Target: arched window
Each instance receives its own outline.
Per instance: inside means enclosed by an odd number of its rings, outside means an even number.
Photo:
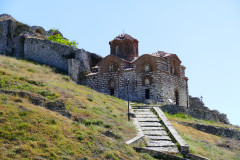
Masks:
[[[109,72],[113,72],[114,71],[114,67],[113,64],[110,64],[108,67]]]
[[[174,93],[175,97],[175,101],[177,106],[179,105],[179,93],[177,89]]]
[[[114,81],[111,81],[110,83],[110,87],[113,88],[114,88],[115,84],[114,86]]]
[[[149,64],[145,64],[144,66],[144,70],[145,72],[149,72],[150,71],[150,67]]]
[[[177,61],[173,61],[170,68],[170,74],[175,76],[179,76],[180,72],[179,74],[180,71],[179,70],[179,65],[175,62]]]
[[[118,56],[119,54],[119,46],[116,46],[115,51],[115,55]]]
[[[145,81],[145,85],[150,85],[150,82],[148,78],[146,78]]]

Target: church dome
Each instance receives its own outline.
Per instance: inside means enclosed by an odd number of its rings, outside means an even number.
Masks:
[[[123,33],[119,35],[114,38],[113,41],[116,40],[123,40],[127,39],[135,41],[139,42],[138,41],[138,40],[134,38],[130,35],[125,33]]]
[[[132,61],[136,58],[138,57],[138,40],[129,35],[125,33],[122,33],[114,38],[113,40],[109,42],[110,46],[110,54],[117,56],[124,59],[128,61]]]

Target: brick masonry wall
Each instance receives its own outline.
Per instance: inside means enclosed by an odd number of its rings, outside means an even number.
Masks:
[[[129,96],[131,101],[135,101],[144,102],[145,100],[145,90],[148,89],[150,90],[150,98],[152,101],[166,103],[170,104],[171,99],[174,104],[176,100],[174,91],[178,90],[179,94],[179,105],[187,106],[187,101],[188,97],[187,92],[186,79],[182,76],[180,77],[169,74],[167,65],[168,65],[166,61],[163,61],[159,58],[152,57],[147,61],[156,66],[150,66],[153,68],[149,72],[145,72],[140,68],[144,64],[140,59],[138,63],[134,63],[129,66],[128,64],[120,60],[116,60],[116,57],[110,56],[109,58],[107,57],[103,63],[104,64],[99,64],[99,72],[92,74],[88,75],[86,80],[87,86],[103,93],[110,94],[110,90],[114,88],[114,96],[122,99],[127,100],[127,79],[129,79]],[[119,67],[117,71],[109,72],[106,67],[108,67],[108,63],[112,61]],[[145,86],[144,81],[146,77],[150,79],[150,84]],[[114,83],[114,87],[109,87],[112,80]],[[159,60],[153,60],[157,58]]]

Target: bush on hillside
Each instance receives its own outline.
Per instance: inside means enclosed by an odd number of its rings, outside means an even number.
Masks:
[[[70,41],[64,38],[59,34],[54,35],[53,33],[53,35],[49,35],[48,34],[47,39],[52,41],[55,42],[70,46],[77,47],[78,43],[75,41]],[[54,32],[57,30],[50,29]]]

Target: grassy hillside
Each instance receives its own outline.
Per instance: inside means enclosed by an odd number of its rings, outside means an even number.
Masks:
[[[199,123],[203,124],[210,125],[225,127],[229,127],[234,128],[232,127],[233,126],[216,123],[212,121],[206,121],[193,118],[189,116],[183,114],[179,114],[173,115],[165,113],[168,119],[170,120],[172,124],[177,130],[185,141],[186,141],[190,148],[190,153],[191,153],[209,158],[212,160],[240,160],[240,141],[235,140],[226,138],[224,138],[213,135],[194,129],[191,127],[185,126],[178,123],[179,122],[184,122]]]
[[[32,105],[28,99],[0,93],[0,159],[92,159],[152,159],[149,155],[136,153],[131,147],[127,146],[124,142],[129,139],[135,136],[136,131],[132,123],[127,121],[127,109],[126,102],[110,96],[102,94],[83,86],[78,85],[71,81],[68,76],[56,73],[52,68],[23,60],[18,60],[8,57],[0,56],[0,90],[25,91],[41,95],[51,101],[60,100],[64,102],[69,112],[80,120],[80,123],[75,122],[55,112],[48,110],[43,107]],[[105,131],[113,131],[115,137],[109,137],[105,135]]]
[[[29,99],[0,93],[0,159],[98,159],[153,159],[150,155],[137,153],[130,147],[124,144],[125,141],[135,136],[136,131],[132,123],[127,121],[127,109],[126,102],[110,96],[102,94],[83,86],[75,84],[68,76],[62,74],[56,73],[55,69],[23,60],[18,60],[0,55],[0,90],[25,91],[44,96],[50,101],[60,100],[64,102],[68,110],[74,117],[78,117],[80,124],[56,113],[39,106],[33,105]],[[240,160],[240,142],[208,134],[182,125],[176,122],[193,122],[219,126],[223,126],[223,124],[218,124],[211,121],[205,121],[196,119],[183,115],[172,115],[166,114],[169,119],[190,147],[190,152],[216,160]],[[109,137],[105,135],[105,131],[113,131],[115,137]],[[227,128],[232,126],[224,125]]]

